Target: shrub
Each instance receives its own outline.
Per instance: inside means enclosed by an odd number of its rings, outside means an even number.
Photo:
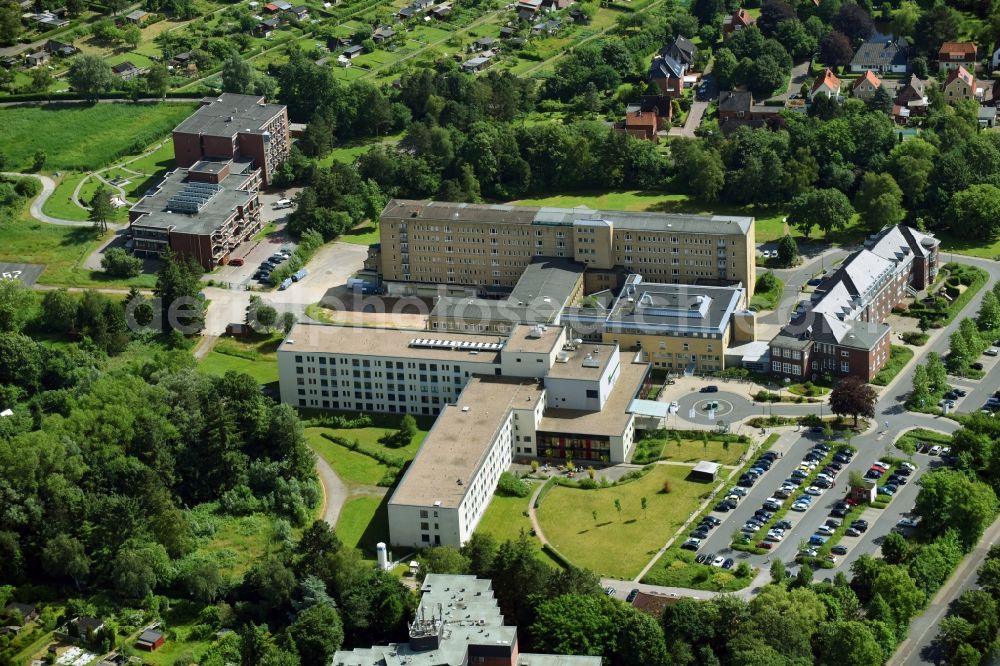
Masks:
[[[665,480],[664,481],[662,487],[662,492],[665,494],[669,494],[671,491],[672,487],[669,479]]]
[[[907,332],[903,334],[902,338],[905,343],[917,346],[922,346],[928,341],[929,335],[922,332]]]
[[[110,276],[120,278],[129,278],[138,276],[141,273],[143,264],[142,260],[129,254],[123,248],[112,248],[105,253],[101,260],[101,265],[104,271]]]
[[[504,472],[500,476],[495,494],[508,497],[526,497],[530,495],[532,489],[528,483],[512,474],[508,472]]]

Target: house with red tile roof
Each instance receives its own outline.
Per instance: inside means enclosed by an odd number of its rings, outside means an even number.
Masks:
[[[942,87],[942,91],[947,102],[962,100],[976,99],[976,78],[964,67],[960,66],[956,69],[951,70]]]
[[[976,60],[977,56],[977,48],[975,44],[968,42],[944,42],[940,48],[938,54],[939,67],[941,71],[948,71],[963,67],[971,72],[975,71]]]
[[[817,94],[824,93],[831,98],[836,98],[840,96],[841,90],[841,81],[833,72],[831,68],[825,68],[824,72],[815,81],[810,91],[810,99],[814,98]]]
[[[751,26],[756,23],[756,19],[752,16],[746,10],[741,7],[725,18],[723,25],[723,34],[727,35],[737,31]]]
[[[870,100],[878,89],[882,86],[882,82],[876,74],[871,70],[867,70],[864,75],[856,80],[852,85],[852,95],[856,98],[866,101]]]

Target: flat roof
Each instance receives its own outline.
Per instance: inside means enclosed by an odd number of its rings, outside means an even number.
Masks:
[[[477,342],[502,343],[504,338],[493,335],[478,335],[455,333],[434,333],[418,330],[357,327],[340,325],[297,323],[278,348],[278,352],[311,353],[332,353],[363,356],[387,356],[406,357],[424,360],[461,361],[465,363],[493,364],[499,359],[497,351],[480,351],[474,355],[468,350],[415,346],[411,346],[411,341],[418,339],[429,339],[456,342]]]
[[[584,342],[573,349],[560,352],[546,376],[555,379],[599,379],[606,370],[609,364],[613,362],[620,362],[620,356],[618,352],[618,345],[613,343],[604,343]]]
[[[382,217],[432,221],[461,221],[504,224],[571,226],[575,223],[608,222],[619,228],[637,230],[677,231],[681,233],[730,234],[746,235],[752,227],[754,217],[615,211],[602,211],[584,207],[572,208],[515,206],[507,204],[478,204],[392,199],[382,212]]]
[[[711,331],[721,334],[725,331],[745,292],[742,286],[734,287],[720,287],[697,285],[653,283],[643,282],[640,275],[633,275],[628,278],[625,287],[610,309],[607,323],[612,330],[629,330],[657,332],[665,329],[669,331]]]
[[[622,363],[618,379],[602,410],[598,412],[553,408],[547,409],[536,431],[603,436],[619,436],[623,434],[632,417],[628,409],[649,369],[649,363]]]
[[[720,463],[705,461],[699,461],[691,471],[697,473],[709,474],[713,475],[717,474],[722,467]]]
[[[277,115],[284,109],[284,105],[267,103],[264,96],[223,93],[216,98],[205,98],[213,101],[199,108],[175,128],[174,132],[215,136],[233,137],[242,132],[259,133]]]
[[[560,326],[535,326],[524,324],[519,324],[512,330],[503,351],[511,353],[551,353],[559,343],[564,329]]]
[[[457,405],[448,405],[440,413],[388,503],[397,505],[430,506],[438,502],[444,508],[458,508],[471,486],[474,478],[494,442],[497,433],[511,408],[534,409],[542,398],[544,389],[538,380],[528,378],[488,377],[475,377],[470,379],[457,400]]]
[[[245,181],[244,177],[252,166],[249,161],[216,162],[200,161],[196,164],[203,173],[212,168],[217,172],[229,164],[232,172],[218,184],[220,189],[207,199],[196,213],[185,212],[170,202],[177,196],[182,195],[187,190],[205,185],[200,181],[191,180],[188,176],[189,169],[176,169],[166,175],[153,192],[145,196],[129,210],[144,214],[131,225],[135,227],[168,229],[179,233],[210,234],[240,206],[246,206],[258,196],[257,192],[238,189]]]

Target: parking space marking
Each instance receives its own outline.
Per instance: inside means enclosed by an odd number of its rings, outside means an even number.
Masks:
[[[44,269],[44,265],[31,264],[9,263],[0,263],[0,280],[18,280],[29,286],[33,285],[41,275]]]

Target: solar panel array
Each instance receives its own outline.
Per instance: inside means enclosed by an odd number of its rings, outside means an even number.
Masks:
[[[499,351],[504,347],[503,343],[462,341],[428,339],[411,339],[409,346],[417,348],[449,349],[454,350],[485,351]]]
[[[186,213],[197,213],[217,194],[223,190],[222,186],[215,183],[191,182],[185,185],[183,190],[172,196],[167,203],[168,210]]]

